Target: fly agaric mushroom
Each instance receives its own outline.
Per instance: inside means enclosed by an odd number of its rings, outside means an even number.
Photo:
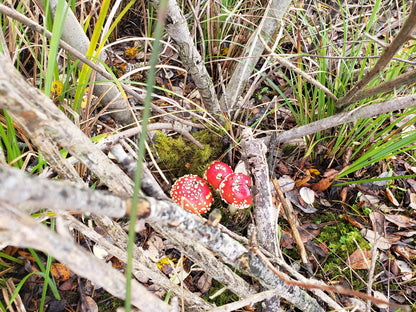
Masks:
[[[244,174],[240,173],[234,173],[227,176],[220,184],[219,188],[221,196],[223,200],[230,204],[229,208],[231,213],[234,214],[237,209],[244,209],[249,207],[252,203],[252,199],[250,189],[251,185],[250,178]]]
[[[213,199],[212,193],[209,187],[206,182],[201,178],[195,175],[190,174],[182,177],[177,180],[172,187],[171,192],[171,199],[185,209],[190,211],[196,214],[200,214],[204,213],[210,209]]]
[[[216,190],[218,190],[220,184],[224,179],[228,175],[233,173],[233,171],[230,166],[222,162],[218,161],[215,161],[210,164],[208,168],[205,172],[204,175],[204,179]]]

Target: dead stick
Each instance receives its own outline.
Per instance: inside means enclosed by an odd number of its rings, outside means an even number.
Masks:
[[[290,202],[286,200],[286,198],[284,195],[276,178],[275,177],[272,181],[280,201],[283,205],[286,216],[292,230],[293,236],[299,248],[302,261],[306,268],[309,275],[312,276],[313,272],[303,243],[296,225],[297,218],[293,211],[293,208]]]

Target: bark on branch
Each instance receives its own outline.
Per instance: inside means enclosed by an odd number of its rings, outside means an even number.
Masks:
[[[324,311],[317,302],[299,287],[287,285],[273,273],[270,269],[258,256],[229,236],[221,232],[220,228],[207,225],[201,218],[186,211],[170,200],[160,200],[150,197],[143,197],[138,205],[138,216],[152,224],[157,224],[167,229],[184,234],[178,238],[188,237],[194,244],[198,242],[213,252],[225,262],[246,273],[258,279],[264,287],[275,290],[277,294],[303,311]],[[13,198],[14,197],[3,193],[1,199],[5,203],[16,206],[28,199],[33,203],[38,199],[44,207],[56,210],[63,209],[69,209],[73,207],[77,210],[85,209],[85,212],[100,213],[104,211],[94,202],[88,202],[94,192],[103,193],[94,190],[76,188],[65,183],[52,182],[48,180],[41,182],[39,178],[34,177],[30,178],[15,169],[1,167],[0,178],[1,183],[10,183],[3,188],[9,191],[14,190],[13,195],[20,194],[26,194],[21,200]],[[55,190],[55,194],[73,194],[77,201],[72,201],[70,197],[66,198],[67,205],[60,205],[56,199],[48,202],[41,199],[43,193],[36,195],[32,193],[31,188],[35,183],[50,183]],[[115,196],[108,197],[104,192],[103,197],[110,200],[117,211],[113,214],[118,215],[129,206],[130,200]],[[106,203],[106,199],[99,204]],[[89,205],[84,205],[85,201]]]
[[[208,113],[212,114],[218,121],[224,124],[225,120],[222,113],[212,80],[205,66],[205,62],[198,51],[196,47],[189,31],[187,22],[175,0],[170,0],[168,1],[166,30],[175,42],[179,52],[179,56],[181,59],[185,68],[190,74],[197,87],[202,99]],[[153,0],[153,4],[157,9],[159,2],[159,0]]]
[[[385,113],[408,108],[416,106],[416,94],[407,96],[395,98],[387,101],[366,106],[361,106],[355,109],[325,118],[297,128],[293,128],[278,135],[277,139],[277,143],[284,143],[294,139],[302,137],[337,126],[343,124],[355,121],[361,119],[368,118]]]
[[[43,251],[67,265],[74,273],[87,278],[93,282],[101,286],[112,294],[122,299],[125,299],[125,278],[122,273],[114,269],[109,265],[88,253],[71,240],[66,239],[59,235],[51,231],[44,226],[38,223],[34,219],[20,211],[3,200],[0,204],[0,242],[24,248],[35,248]],[[143,286],[136,281],[132,281],[132,292],[131,303],[144,311],[171,311],[169,305],[164,302],[151,293]]]

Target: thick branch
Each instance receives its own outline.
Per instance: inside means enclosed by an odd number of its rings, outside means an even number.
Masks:
[[[133,116],[126,98],[125,100],[117,87],[114,83],[109,82],[107,83],[100,83],[94,84],[94,88],[93,91],[96,96],[102,97],[101,101],[104,106],[108,105],[116,111],[111,113],[114,118],[123,124],[130,124],[134,122]],[[86,35],[71,9],[69,8],[67,11],[64,21],[64,30],[62,34],[62,39],[67,43],[86,56],[88,49],[90,45],[90,41]],[[59,0],[49,0],[49,2],[52,18],[54,18],[58,1]],[[100,81],[107,80],[100,73],[96,73],[95,81]],[[83,64],[79,63],[77,68],[82,69]],[[101,65],[97,65],[100,67],[105,71],[104,67]],[[39,2],[43,5],[43,1]],[[68,8],[67,3],[65,8]]]
[[[186,211],[170,200],[158,200],[151,197],[143,197],[138,206],[138,216],[144,218],[148,223],[158,225],[161,229],[185,241],[189,248],[198,249],[198,247],[191,247],[198,242],[213,252],[225,262],[246,273],[260,280],[264,287],[275,289],[277,294],[304,311],[323,311],[316,301],[300,288],[296,286],[288,286],[272,272],[262,260],[231,237],[221,232],[220,228],[207,225],[201,218]],[[73,203],[70,196],[66,199],[67,205],[62,205],[62,209],[79,206],[78,201],[84,202],[91,197],[89,193],[100,192],[87,189],[79,189],[64,183],[53,183],[55,190],[55,194],[66,193],[72,193],[76,199]],[[12,181],[16,192],[28,192],[24,185],[26,181],[17,179],[24,179],[25,175],[19,173],[17,169],[9,169],[2,172],[6,175],[15,176],[5,181]],[[59,209],[56,200],[49,202],[39,199],[46,208]],[[116,207],[124,207],[125,199],[114,196],[112,200]],[[4,203],[15,204],[19,202],[6,194],[0,194],[7,197],[0,198]],[[87,212],[100,211],[93,201],[86,207]],[[40,178],[29,178],[28,183],[39,183]],[[208,253],[204,260],[213,261],[213,255]],[[37,199],[29,194],[25,196],[33,202]],[[178,236],[174,232],[184,233]],[[127,207],[131,201],[127,200]],[[47,180],[43,183],[52,183]],[[250,294],[249,290],[244,297]]]
[[[267,14],[265,14],[258,28],[252,34],[241,62],[237,64],[237,65],[227,86],[226,91],[219,102],[223,108],[234,109],[252,73],[264,50],[264,46],[258,38],[258,36],[263,36],[267,40],[272,37],[278,26],[279,22],[283,17],[289,7],[291,0],[272,0],[267,9]]]
[[[122,299],[125,299],[125,279],[124,275],[107,264],[88,253],[72,241],[57,234],[51,231],[44,226],[37,223],[34,219],[15,208],[2,201],[0,204],[0,242],[25,248],[35,248],[43,251],[67,265],[71,271],[90,280],[94,283],[101,286],[112,294]],[[131,303],[144,311],[170,311],[169,306],[151,293],[143,286],[134,280],[132,283],[132,290]]]
[[[212,80],[206,69],[204,60],[199,53],[196,47],[189,31],[187,22],[175,0],[169,0],[168,4],[167,13],[168,17],[166,27],[167,32],[175,42],[179,51],[179,55],[185,68],[190,74],[197,87],[207,111],[215,117],[219,121],[224,124],[225,120],[222,116],[221,110],[214,87]],[[155,7],[158,5],[159,1],[153,1]]]
[[[38,90],[29,85],[12,65],[6,56],[0,54],[0,107],[6,109],[13,114],[14,120],[43,152],[44,156],[57,171],[62,176],[72,181],[82,182],[75,170],[67,160],[63,158],[59,151],[60,148],[64,148],[94,172],[102,181],[119,194],[129,194],[133,182],[126,176],[122,170],[109,160],[107,156],[95,146],[87,136],[65,116],[53,102]]]
[[[277,143],[283,143],[293,139],[302,137],[343,124],[361,119],[368,118],[385,113],[416,106],[416,95],[407,96],[396,98],[383,102],[357,108],[353,110],[334,115],[306,125],[286,131],[280,134],[277,139]]]
[[[261,246],[273,254],[276,252],[276,244],[277,232],[276,234],[277,211],[272,202],[272,195],[271,193],[269,172],[266,158],[267,148],[261,139],[253,139],[252,128],[246,128],[242,134],[242,152],[247,164],[249,171],[254,179],[253,187],[254,203],[254,212],[256,224],[259,245]]]

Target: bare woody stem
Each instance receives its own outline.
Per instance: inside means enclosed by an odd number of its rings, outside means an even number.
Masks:
[[[336,102],[335,106],[339,111],[344,109],[350,104],[356,102],[358,98],[357,93],[363,89],[366,85],[378,75],[379,75],[398,51],[405,42],[410,39],[412,32],[415,27],[416,23],[416,5],[413,4],[411,11],[405,22],[403,26],[396,37],[392,42],[384,51],[375,65],[350,91]]]

